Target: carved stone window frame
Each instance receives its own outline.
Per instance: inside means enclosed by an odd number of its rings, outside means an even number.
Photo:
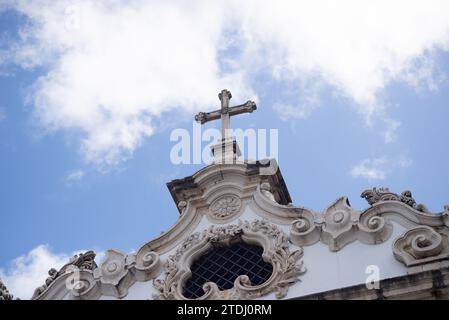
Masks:
[[[273,273],[267,281],[259,285],[252,286],[249,279],[245,274],[236,278],[233,288],[221,291],[215,283],[209,281],[203,285],[204,295],[198,300],[213,299],[248,299],[255,298],[275,292],[278,299],[286,296],[289,286],[300,280],[299,276],[306,272],[302,260],[303,252],[302,248],[290,253],[288,238],[278,227],[263,220],[241,222],[237,225],[230,225],[217,227],[213,226],[201,233],[194,233],[181,244],[174,255],[170,256],[165,264],[165,279],[155,279],[153,285],[160,293],[153,298],[160,299],[171,299],[188,300],[183,294],[183,289],[186,282],[192,275],[190,268],[194,261],[214,248],[217,243],[228,245],[237,238],[249,244],[258,245],[263,248],[262,258],[273,266]]]

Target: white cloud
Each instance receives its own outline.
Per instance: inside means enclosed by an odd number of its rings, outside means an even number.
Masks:
[[[385,118],[387,119],[384,119],[384,124],[386,125],[386,129],[384,133],[384,139],[385,143],[390,143],[395,141],[396,139],[396,132],[399,127],[400,127],[401,123],[398,121],[389,118]]]
[[[6,270],[0,268],[0,277],[1,277],[11,293],[16,297],[23,299],[30,299],[35,289],[43,284],[48,276],[48,270],[51,268],[59,268],[69,261],[70,256],[63,254],[55,254],[51,252],[48,247],[44,245],[40,245],[32,250],[28,253],[13,260],[10,267]]]
[[[70,254],[66,254],[62,253],[58,254],[51,251],[47,245],[39,245],[26,254],[15,259],[12,262],[6,269],[0,269],[0,277],[8,288],[11,294],[22,299],[31,299],[35,289],[44,284],[45,280],[48,276],[48,270],[52,268],[59,270],[64,264],[68,263],[72,256],[88,250],[80,250]],[[103,251],[96,255],[96,261],[101,261],[104,256]]]
[[[259,72],[270,72],[273,78],[296,86],[300,95],[316,95],[301,90],[322,83],[331,88],[336,95],[352,101],[356,109],[369,122],[378,117],[383,125],[389,119],[382,95],[384,89],[393,81],[403,81],[415,87],[425,86],[435,91],[439,82],[435,75],[434,52],[439,49],[449,51],[449,2],[445,0],[413,1],[408,0],[386,1],[276,1],[198,1],[194,2],[170,1],[52,1],[48,0],[11,1],[17,10],[30,18],[32,23],[22,27],[22,40],[11,47],[14,61],[26,69],[45,64],[50,71],[36,82],[30,100],[35,106],[35,114],[44,127],[59,130],[76,130],[82,133],[81,149],[86,159],[99,165],[114,165],[131,155],[144,139],[157,130],[156,123],[162,113],[180,108],[190,113],[217,105],[216,92],[226,87],[232,90],[237,101],[255,98],[253,80]],[[290,114],[299,117],[306,115],[312,105],[303,106],[307,98],[303,98],[294,103],[277,102]],[[386,143],[394,139],[393,131],[400,123],[392,119],[384,134]]]
[[[85,175],[84,171],[80,169],[77,169],[66,174],[65,181],[67,185],[70,185],[74,183],[74,182],[78,182],[82,180]]]
[[[370,181],[377,180],[385,180],[388,174],[392,172],[398,168],[404,168],[408,167],[412,164],[412,160],[404,156],[403,156],[398,159],[390,159],[386,157],[383,157],[371,159],[365,159],[360,163],[352,167],[350,171],[351,176],[355,178],[362,178],[366,179]]]
[[[273,106],[273,110],[278,114],[281,119],[281,120],[286,121],[298,119],[302,119],[307,118],[310,114],[313,108],[306,106],[302,105],[298,106],[295,106],[287,104],[276,104]]]
[[[44,127],[54,129],[74,129],[82,132],[81,150],[88,161],[100,165],[114,165],[129,156],[142,140],[153,133],[155,119],[163,113],[179,107],[192,113],[202,107],[218,105],[217,91],[225,87],[232,88],[234,97],[254,95],[248,90],[239,70],[221,74],[217,57],[222,37],[222,23],[224,18],[219,6],[207,1],[199,2],[194,5],[161,1],[107,1],[60,1],[16,1],[16,9],[30,18],[32,23],[22,29],[22,40],[14,49],[15,61],[26,69],[45,64],[51,70],[38,80],[29,99],[35,106],[35,115]]]
[[[386,176],[386,172],[384,166],[386,160],[382,158],[378,159],[373,159],[375,160],[367,159],[363,160],[361,163],[355,166],[351,170],[351,175],[354,177],[361,177],[370,180],[384,180]]]

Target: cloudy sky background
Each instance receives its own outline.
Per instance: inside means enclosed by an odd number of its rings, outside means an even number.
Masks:
[[[202,166],[170,164],[170,132],[177,127],[191,130],[193,115],[199,111],[209,111],[218,107],[217,93],[225,87],[232,91],[234,104],[256,99],[259,109],[253,114],[232,119],[233,128],[279,129],[279,163],[294,203],[320,211],[341,195],[347,195],[355,208],[361,210],[367,206],[359,196],[364,189],[376,186],[387,186],[396,193],[410,188],[418,202],[424,202],[433,212],[440,212],[449,199],[447,158],[449,82],[449,1],[276,1],[217,1],[18,1],[0,0],[0,226],[0,276],[15,295],[25,299],[43,282],[50,267],[62,265],[73,252],[85,248],[102,251],[112,247],[128,252],[167,229],[176,221],[178,213],[165,186],[166,181],[190,175]]]

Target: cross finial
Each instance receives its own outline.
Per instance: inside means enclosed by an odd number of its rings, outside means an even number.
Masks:
[[[200,112],[195,116],[195,120],[200,123],[203,124],[210,121],[220,119],[222,120],[222,124],[221,128],[222,134],[222,139],[226,139],[229,138],[230,124],[230,117],[236,115],[244,113],[250,113],[257,109],[256,103],[252,101],[248,101],[244,104],[231,107],[229,107],[229,102],[232,97],[231,91],[225,89],[220,92],[218,96],[221,102],[221,109],[210,112]]]
[[[221,102],[221,109],[222,113],[227,113],[229,106],[229,102],[232,97],[232,95],[230,91],[226,89],[223,89],[218,95],[219,99]]]

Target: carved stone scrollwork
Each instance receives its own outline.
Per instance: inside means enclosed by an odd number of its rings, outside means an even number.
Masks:
[[[13,300],[13,295],[9,293],[8,289],[7,288],[0,279],[0,301],[3,300]]]
[[[128,287],[132,284],[134,279],[129,271],[130,264],[127,260],[127,255],[121,252],[114,250],[108,250],[106,253],[106,259],[95,272],[95,278],[98,279],[101,284],[103,294],[119,297],[126,296]]]
[[[65,281],[66,288],[70,290],[74,298],[81,300],[86,300],[97,299],[101,294],[98,282],[95,280],[93,272],[90,270],[84,270],[76,269],[76,267],[73,267],[71,273]]]
[[[72,257],[69,262],[62,267],[59,271],[53,268],[48,271],[49,277],[46,279],[44,284],[36,289],[31,299],[36,299],[58,278],[63,275],[67,273],[71,273],[75,269],[80,271],[87,270],[93,271],[98,267],[94,259],[96,255],[95,252],[90,250],[84,253],[81,253]]]
[[[392,232],[393,227],[391,223],[389,222],[376,211],[368,212],[365,211],[364,213],[360,215],[359,220],[358,227],[359,231],[358,235],[360,240],[365,243],[370,244],[376,244],[381,243],[387,240],[390,236]]]
[[[46,280],[44,285],[36,289],[32,299],[41,299],[49,287],[55,287],[53,296],[63,297],[63,289],[70,291],[75,299],[97,299],[101,294],[121,298],[127,295],[128,288],[137,281],[147,281],[158,276],[161,270],[161,262],[158,254],[152,251],[148,246],[143,245],[136,254],[125,254],[116,250],[107,250],[105,260],[99,268],[94,261],[95,253],[91,251],[73,257],[70,262],[63,266],[60,271],[53,269],[49,269],[49,276]]]
[[[443,260],[449,258],[449,245],[447,236],[443,234],[440,234],[432,228],[428,226],[419,226],[409,230],[402,236],[395,240],[393,247],[394,256],[408,267],[424,264],[431,262]]]
[[[95,278],[101,285],[102,294],[120,298],[126,296],[128,291],[128,288],[137,281],[147,281],[155,277],[160,273],[161,265],[159,255],[151,250],[148,246],[142,246],[135,255],[133,254],[128,255],[115,250],[108,250],[106,253],[106,258],[99,268],[95,270]]]
[[[348,198],[341,198],[326,209],[322,218],[318,220],[318,224],[321,228],[322,232],[321,237],[321,241],[327,244],[331,251],[337,251],[349,243],[356,239],[356,232],[358,220],[358,213],[351,208],[347,199]]]
[[[369,204],[373,205],[378,202],[385,201],[398,201],[402,202],[419,211],[428,213],[429,211],[426,206],[422,204],[417,204],[412,195],[411,191],[408,190],[404,191],[399,195],[395,193],[390,192],[388,188],[380,188],[378,189],[374,188],[371,190],[366,190],[362,192],[361,197],[366,199]]]
[[[298,245],[310,245],[320,241],[328,245],[331,251],[337,251],[345,246],[355,240],[359,240],[365,243],[373,244],[382,242],[388,239],[392,231],[392,225],[386,222],[383,217],[379,216],[374,212],[369,214],[361,215],[356,211],[352,209],[347,198],[343,197],[336,201],[321,214],[314,215],[311,211],[305,210],[299,215],[302,216],[291,224],[290,235],[292,242]]]
[[[233,288],[224,291],[220,291],[216,284],[211,282],[205,283],[203,287],[205,294],[198,299],[247,299],[259,297],[276,291],[276,298],[283,298],[287,293],[289,286],[298,281],[300,275],[304,273],[305,269],[301,260],[303,253],[302,249],[293,252],[289,251],[288,236],[275,226],[266,221],[256,220],[251,222],[241,222],[237,225],[230,225],[223,227],[211,227],[202,233],[194,233],[185,240],[177,250],[174,255],[170,256],[165,265],[165,278],[153,280],[153,285],[161,293],[155,296],[156,299],[186,299],[183,293],[183,286],[191,275],[190,267],[196,259],[213,248],[213,243],[229,243],[239,237],[242,241],[260,244],[264,249],[263,255],[264,260],[271,263],[273,267],[273,272],[270,278],[261,285],[253,286],[246,275],[239,276],[235,281]]]
[[[270,183],[266,182],[262,182],[264,183],[261,183],[260,188],[261,192],[265,197],[274,202],[276,202],[276,200],[272,192],[271,191],[271,187]]]
[[[209,207],[210,216],[214,220],[226,220],[235,217],[240,211],[242,206],[242,202],[240,198],[235,195],[231,194],[227,194],[219,197],[213,201]]]
[[[293,222],[291,226],[290,235],[292,242],[299,245],[304,246],[312,245],[320,240],[321,230],[315,226],[315,219],[314,215],[311,211],[305,210],[300,214],[301,217]]]
[[[139,249],[136,255],[136,261],[134,269],[135,271],[135,275],[138,281],[147,281],[158,276],[162,268],[162,264],[160,259],[159,254],[153,251],[148,246],[144,246]]]

